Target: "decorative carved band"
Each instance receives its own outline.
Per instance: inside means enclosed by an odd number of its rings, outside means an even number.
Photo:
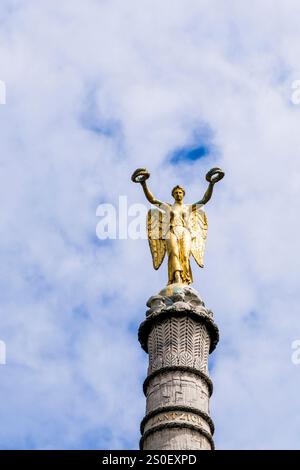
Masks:
[[[214,450],[215,449],[214,442],[210,434],[206,431],[191,424],[183,423],[185,424],[173,423],[167,423],[163,424],[160,424],[150,429],[144,433],[140,440],[140,450],[143,450],[144,443],[145,441],[148,437],[156,432],[161,431],[172,428],[187,429],[191,429],[189,430],[195,431],[203,436],[207,439],[210,444],[212,450]]]
[[[138,334],[139,340],[142,347],[148,353],[148,338],[153,328],[159,328],[160,324],[165,322],[170,319],[176,319],[177,321],[182,318],[186,319],[188,318],[201,325],[201,324],[205,326],[209,335],[210,340],[209,343],[209,354],[214,350],[219,339],[219,334],[218,329],[216,325],[210,316],[204,313],[200,313],[192,310],[178,310],[174,308],[169,308],[165,310],[162,310],[159,314],[147,317],[145,321],[141,323]]]
[[[164,367],[179,365],[190,367],[200,370],[206,374],[208,371],[208,359],[210,343],[210,339],[206,325],[187,316],[181,317],[171,317],[159,322],[153,326],[148,337],[149,373]]]
[[[209,426],[212,434],[214,434],[214,424],[212,420],[208,414],[196,408],[185,406],[181,406],[175,405],[173,406],[163,406],[152,411],[145,416],[142,421],[140,426],[141,434],[143,434],[145,426],[147,421],[159,414],[164,413],[173,412],[192,413],[199,416],[205,420]]]

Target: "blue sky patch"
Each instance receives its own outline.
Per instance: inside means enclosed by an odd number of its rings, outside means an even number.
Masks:
[[[170,163],[174,165],[180,164],[188,162],[195,162],[201,159],[211,155],[213,148],[213,133],[210,127],[206,124],[200,124],[197,129],[193,130],[185,145],[179,146],[170,154],[169,159]]]
[[[181,163],[187,161],[196,161],[202,158],[207,156],[210,152],[209,147],[205,145],[198,145],[200,146],[182,147],[176,150],[175,151],[171,156],[170,161],[172,164],[176,164]]]

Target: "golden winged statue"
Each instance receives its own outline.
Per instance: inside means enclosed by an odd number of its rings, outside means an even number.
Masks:
[[[154,269],[158,269],[161,265],[167,252],[168,256],[168,286],[175,283],[184,284],[191,284],[193,280],[190,262],[190,256],[192,255],[199,266],[203,268],[203,259],[208,225],[206,215],[202,207],[211,199],[213,191],[214,184],[219,181],[224,177],[224,172],[219,168],[214,168],[209,171],[206,176],[209,186],[201,200],[192,204],[184,204],[183,200],[185,195],[185,190],[180,186],[175,186],[172,191],[172,195],[174,199],[174,203],[172,204],[160,201],[155,198],[148,188],[146,181],[151,174],[144,168],[139,168],[132,174],[132,181],[141,184],[145,195],[148,201],[158,208],[149,210],[147,220],[148,239],[152,256]]]

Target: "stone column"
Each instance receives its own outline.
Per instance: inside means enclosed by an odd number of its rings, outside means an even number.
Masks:
[[[213,351],[218,341],[218,329],[213,320],[213,313],[206,308],[197,291],[191,287],[174,284],[165,288],[157,295],[150,298],[146,305],[151,308],[146,312],[146,319],[139,327],[139,340],[143,349],[149,354],[149,363],[148,374],[144,384],[144,392],[146,396],[146,414],[141,423],[141,433],[140,448],[146,450],[209,450],[214,449],[213,438],[214,426],[209,414],[209,399],[212,393],[212,383],[208,374],[208,354]]]

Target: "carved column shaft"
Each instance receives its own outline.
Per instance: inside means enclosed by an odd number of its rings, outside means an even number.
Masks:
[[[146,396],[146,414],[141,424],[142,437],[140,443],[141,449],[150,450],[170,450],[213,449],[214,445],[212,437],[214,430],[213,423],[209,415],[209,401],[212,391],[212,384],[208,374],[208,355],[216,346],[218,339],[218,330],[212,319],[212,312],[206,309],[203,302],[195,290],[190,287],[170,287],[162,291],[156,296],[150,298],[147,304],[150,308],[147,313],[146,319],[141,325],[139,331],[139,339],[143,348],[149,355],[149,362],[148,375],[144,383],[144,392]]]

